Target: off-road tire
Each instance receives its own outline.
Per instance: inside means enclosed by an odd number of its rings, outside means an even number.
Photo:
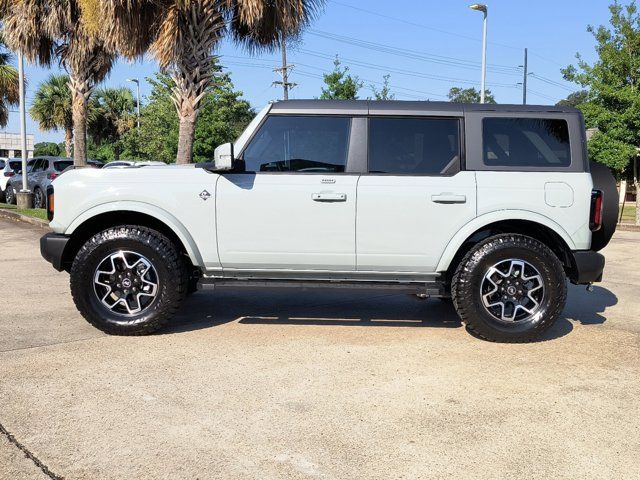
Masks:
[[[558,258],[549,247],[534,238],[516,234],[501,234],[487,238],[469,251],[458,265],[452,280],[452,296],[455,308],[461,320],[472,334],[489,341],[512,343],[520,343],[533,341],[554,324],[564,309],[567,293],[566,279],[563,267]],[[481,283],[486,272],[490,267],[498,262],[513,258],[525,260],[535,267],[541,275],[545,289],[544,297],[541,302],[538,316],[523,323],[505,324],[494,318],[484,307],[481,296]]]
[[[91,237],[80,249],[73,262],[70,273],[71,293],[77,308],[86,320],[97,328],[109,334],[118,335],[142,335],[149,334],[162,328],[171,318],[187,294],[188,280],[188,272],[182,257],[175,244],[162,234],[149,228],[132,225],[124,225],[107,229]],[[136,315],[124,317],[112,311],[101,303],[94,289],[94,273],[101,261],[111,253],[120,250],[134,251],[143,255],[149,260],[157,272],[159,284],[157,295],[149,307]]]

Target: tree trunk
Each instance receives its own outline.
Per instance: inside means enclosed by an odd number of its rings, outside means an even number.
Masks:
[[[192,162],[193,154],[194,135],[195,131],[196,119],[195,115],[180,118],[179,135],[178,146],[176,164],[187,164]]]
[[[185,14],[189,20],[189,29],[184,31],[181,41],[180,54],[171,70],[171,76],[174,82],[171,95],[177,111],[180,122],[179,137],[176,162],[180,164],[193,162],[193,151],[195,127],[202,100],[212,82],[215,72],[218,71],[212,51],[220,36],[220,29],[224,28],[225,24],[214,2],[190,2],[190,8]]]
[[[72,149],[73,143],[73,127],[68,125],[65,129],[65,153],[66,157],[71,157],[73,148]]]
[[[89,98],[92,92],[92,88],[89,80],[81,77],[76,74],[71,74],[69,84],[72,97],[72,113],[74,132],[74,165],[79,166],[86,166],[87,162],[87,147],[86,143],[87,127],[88,103]]]

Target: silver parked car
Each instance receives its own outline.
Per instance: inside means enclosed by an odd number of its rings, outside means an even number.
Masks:
[[[29,190],[33,192],[34,196],[33,205],[34,208],[45,208],[47,199],[46,197],[47,187],[68,168],[73,166],[73,159],[68,157],[40,156],[29,160],[27,166],[27,185]],[[12,177],[7,184],[7,203],[16,203],[16,194],[22,187],[22,173]],[[89,167],[98,168],[102,168],[103,163],[95,160],[90,160],[87,162]]]
[[[163,162],[159,161],[144,161],[122,160],[116,160],[105,164],[103,168],[123,168],[132,167],[155,166],[162,166],[167,165]]]

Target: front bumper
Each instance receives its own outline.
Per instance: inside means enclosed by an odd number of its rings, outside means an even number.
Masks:
[[[601,281],[605,264],[605,257],[601,254],[597,252],[588,250],[590,251],[575,251],[571,252],[572,266],[568,273],[570,281],[575,284],[588,284]]]
[[[40,238],[40,249],[42,257],[53,265],[56,270],[61,271],[64,269],[63,262],[63,254],[70,237],[64,235],[53,233],[48,233]]]

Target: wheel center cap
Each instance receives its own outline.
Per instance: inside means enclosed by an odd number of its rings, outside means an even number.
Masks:
[[[509,286],[507,289],[507,294],[514,296],[517,291],[516,287],[512,286]]]
[[[126,278],[122,280],[122,286],[125,288],[130,288],[132,285],[132,283],[130,279],[128,278]]]

